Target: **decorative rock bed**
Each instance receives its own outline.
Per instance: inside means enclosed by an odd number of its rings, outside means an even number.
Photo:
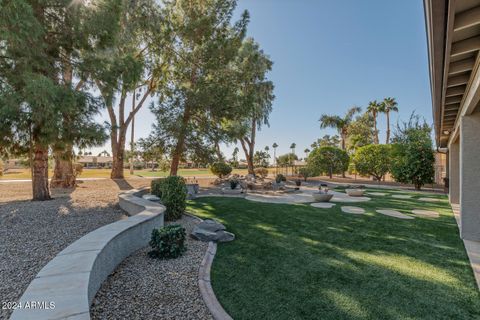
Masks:
[[[187,235],[185,242],[187,250],[180,257],[173,259],[152,259],[147,255],[151,248],[147,246],[135,252],[123,261],[105,281],[95,297],[91,307],[91,320],[110,319],[192,319],[201,320],[212,319],[209,309],[204,302],[199,285],[199,269],[209,247],[209,243],[195,240]],[[188,235],[201,220],[188,215],[183,215],[181,219],[165,224],[179,224],[186,229]]]
[[[139,190],[131,190],[119,195],[119,205],[133,217],[104,226],[89,233],[73,243],[62,251],[41,270],[30,284],[20,299],[20,303],[24,304],[29,301],[44,302],[47,306],[51,301],[55,304],[54,308],[28,308],[16,309],[12,314],[11,319],[33,319],[37,320],[48,319],[90,319],[90,305],[101,284],[116,267],[121,262],[133,252],[147,245],[153,229],[163,226],[165,206],[134,196]]]

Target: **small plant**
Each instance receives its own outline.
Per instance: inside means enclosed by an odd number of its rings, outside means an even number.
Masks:
[[[259,167],[254,170],[254,172],[256,176],[260,176],[263,179],[267,177],[268,175],[268,169],[263,167]]]
[[[276,183],[284,182],[286,181],[286,177],[282,174],[277,174],[276,178],[275,179]]]
[[[187,190],[184,178],[177,176],[171,176],[159,181],[160,196],[162,203],[166,206],[165,219],[168,221],[176,220],[180,218],[185,210],[186,206],[186,202]]]
[[[295,182],[296,186],[299,186],[297,187],[301,186],[301,180],[300,179],[296,179]]]
[[[163,227],[159,229],[154,229],[152,232],[151,239],[149,243],[152,249],[149,253],[149,256],[153,258],[165,258],[167,259],[172,258],[176,258],[180,256],[185,252],[186,248],[184,244],[186,236],[186,232],[184,228],[180,225],[168,225]]]
[[[228,176],[232,171],[232,167],[227,164],[223,162],[215,162],[217,163],[213,163],[210,167],[210,170],[213,174],[217,176],[221,179]]]
[[[234,178],[233,178],[229,180],[230,186],[230,187],[232,190],[236,189],[239,183],[238,179]]]

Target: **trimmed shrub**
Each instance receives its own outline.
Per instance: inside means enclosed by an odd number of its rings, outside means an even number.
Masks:
[[[286,181],[286,177],[282,174],[277,174],[276,178],[275,179],[276,183],[284,182]]]
[[[229,175],[232,171],[232,167],[227,164],[228,163],[222,162],[215,162],[217,163],[213,163],[210,167],[210,169],[212,173],[220,178],[223,178]]]
[[[377,145],[373,144],[358,148],[353,158],[353,162],[356,170],[359,174],[364,175],[370,175],[374,177],[378,181],[380,181],[384,175],[388,172],[390,168],[391,156],[391,145]]]
[[[187,190],[184,178],[177,176],[170,176],[166,178],[161,180],[160,185],[160,197],[162,202],[166,207],[165,218],[167,221],[171,221],[179,219],[182,215],[185,210],[186,206],[186,202]]]
[[[155,179],[151,181],[151,194],[155,195],[161,198],[162,193],[161,188],[161,186],[165,178],[160,178],[162,179]]]
[[[315,148],[309,155],[307,159],[307,166],[314,176],[323,174],[327,173],[331,179],[334,174],[343,173],[348,169],[349,161],[349,156],[346,151],[336,147],[331,147],[327,146],[325,147]]]
[[[149,256],[153,258],[167,258],[167,259],[180,257],[186,249],[184,242],[185,242],[186,234],[185,228],[180,225],[168,225],[158,229],[154,229],[152,232],[151,239],[149,243],[152,249],[149,253]]]
[[[259,176],[264,179],[265,178],[268,176],[268,169],[263,167],[259,167],[259,168],[254,169],[254,172],[256,176]]]

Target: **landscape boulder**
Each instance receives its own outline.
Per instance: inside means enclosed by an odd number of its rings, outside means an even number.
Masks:
[[[192,231],[191,235],[194,239],[207,242],[211,241],[220,242],[226,242],[234,240],[235,238],[234,234],[230,233],[231,232],[226,231],[226,227],[222,224],[212,219],[206,219],[194,227]]]

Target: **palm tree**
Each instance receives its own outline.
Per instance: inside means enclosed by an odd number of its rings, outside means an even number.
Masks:
[[[294,143],[292,143],[290,147],[291,150],[292,148],[292,153],[295,154],[295,152],[296,144]]]
[[[304,151],[305,155],[306,155],[305,160],[307,158],[309,153],[310,153],[310,149],[306,148]]]
[[[383,108],[381,103],[378,103],[375,99],[374,101],[370,101],[367,108],[367,112],[372,114],[373,120],[374,118],[374,142],[375,144],[379,144],[378,132],[377,127],[377,117],[379,112],[382,112]]]
[[[278,145],[275,141],[272,146],[274,150],[274,165],[276,169],[276,163],[277,165],[276,160],[276,149],[278,146]]]
[[[383,104],[382,110],[386,115],[387,123],[386,140],[386,144],[389,144],[390,140],[390,112],[398,112],[398,104],[395,99],[396,98],[388,97],[387,99],[386,97],[382,103],[382,106]]]
[[[341,138],[341,145],[343,150],[347,149],[345,145],[348,134],[348,129],[350,125],[353,120],[354,115],[361,112],[361,107],[351,107],[347,112],[343,118],[339,116],[335,115],[329,115],[323,114],[320,119],[320,128],[328,128],[326,127],[334,128],[337,130]]]

